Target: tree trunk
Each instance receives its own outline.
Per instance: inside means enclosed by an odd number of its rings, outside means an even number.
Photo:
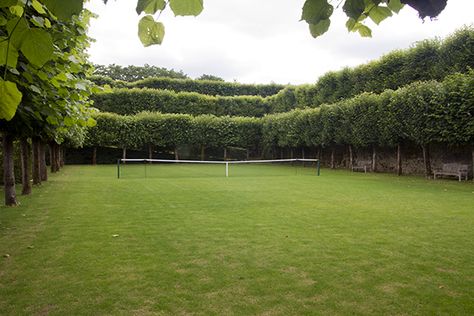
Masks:
[[[331,169],[335,169],[335,149],[336,148],[332,147],[331,152]]]
[[[201,145],[201,161],[204,161],[205,157],[205,146],[203,145]]]
[[[39,138],[35,137],[33,138],[32,139],[32,146],[33,150],[32,154],[33,158],[32,170],[33,176],[33,184],[36,185],[41,184],[41,171],[40,150],[40,143]]]
[[[249,149],[246,149],[246,159],[249,160]],[[474,154],[474,149],[473,152]]]
[[[290,148],[290,159],[293,159],[294,155],[293,148]]]
[[[126,160],[124,159],[126,159],[127,149],[125,148],[123,148],[122,153],[122,159]],[[125,164],[126,162],[125,161],[121,162]]]
[[[372,172],[376,172],[376,148],[374,144],[372,147],[373,151],[372,152],[372,167],[371,165]]]
[[[306,148],[302,147],[302,152],[301,153],[302,155],[302,159],[305,159],[305,149]],[[304,167],[305,167],[305,163],[304,160],[302,164],[303,166]]]
[[[402,153],[401,144],[398,144],[397,149],[397,175],[400,176],[402,175]]]
[[[92,156],[92,162],[91,160],[92,165],[96,165],[97,163],[97,147],[93,147]]]
[[[153,158],[153,146],[154,145],[150,144],[148,146],[148,159],[152,160]],[[148,163],[152,163],[151,161]]]
[[[280,148],[280,159],[284,159],[284,157],[283,148]]]
[[[349,169],[352,170],[353,166],[353,152],[352,145],[350,145],[348,146],[349,152]]]
[[[40,166],[41,180],[43,181],[47,181],[48,179],[47,167],[46,162],[46,144],[41,141],[39,143],[39,150]]]
[[[472,154],[472,179],[474,182],[474,145],[472,145],[471,152],[472,150],[471,156]]]
[[[5,205],[8,206],[15,206],[18,204],[16,198],[15,176],[14,173],[14,144],[13,146],[14,137],[6,131],[3,135],[3,151],[4,159],[3,163],[4,173],[4,183]]]
[[[21,158],[22,181],[22,195],[27,195],[31,194],[32,188],[31,189],[30,174],[29,166],[30,160],[30,150],[28,140],[27,138],[23,138],[20,140]]]
[[[57,160],[56,155],[56,144],[53,142],[51,142],[49,146],[50,158],[50,165],[51,173],[53,173],[57,172],[57,168],[56,164]]]
[[[61,168],[64,167],[65,163],[65,150],[67,150],[63,147],[60,147],[60,166]]]
[[[318,147],[318,159],[321,161],[323,153],[323,148],[320,144]]]
[[[431,176],[432,171],[431,168],[431,160],[430,155],[429,144],[425,145],[422,145],[423,155],[424,164],[425,168],[425,174],[426,178],[430,178]]]
[[[56,152],[55,156],[56,160],[56,166],[57,170],[56,170],[57,172],[60,171],[61,165],[60,160],[61,162],[60,151],[61,153],[60,146],[59,144],[55,144],[55,148]]]
[[[175,159],[175,160],[179,160],[179,156],[178,147],[175,147],[174,151]]]
[[[227,160],[227,147],[224,147],[224,160]]]

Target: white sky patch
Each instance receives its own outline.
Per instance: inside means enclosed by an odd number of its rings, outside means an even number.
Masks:
[[[395,49],[406,49],[416,41],[437,37],[443,38],[464,25],[473,25],[474,1],[449,0],[446,8],[435,21],[426,20],[422,22],[412,8],[406,8],[399,14],[382,22],[379,26],[371,24],[373,38],[361,38],[358,34],[348,33],[345,27],[345,17],[340,9],[336,10],[329,32],[317,39],[311,37],[306,23],[299,21],[304,0],[204,0],[205,10],[197,17],[174,17],[168,8],[159,20],[165,23],[166,33],[163,45],[144,48],[137,37],[137,26],[139,19],[135,11],[136,0],[116,0],[104,5],[101,0],[95,0],[88,4],[89,9],[100,16],[91,23],[89,35],[97,40],[89,49],[90,61],[100,64],[139,65],[148,64],[182,71],[192,77],[208,74],[220,76],[226,80],[248,83],[314,83],[318,77],[328,71],[341,69],[346,66],[352,67],[377,58]]]

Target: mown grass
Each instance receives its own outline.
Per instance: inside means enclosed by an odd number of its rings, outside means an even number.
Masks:
[[[300,314],[343,315],[347,314],[434,315],[472,315],[474,311],[474,184],[454,181],[428,181],[420,178],[323,170],[321,177],[298,174],[247,174],[228,178],[213,176],[172,176],[166,171],[160,173],[163,177],[127,177],[117,180],[114,166],[69,166],[28,197],[20,197],[21,207],[0,208],[0,315],[166,315],[192,314],[201,315],[279,315]]]

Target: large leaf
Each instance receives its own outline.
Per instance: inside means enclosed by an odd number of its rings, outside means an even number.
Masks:
[[[327,0],[306,0],[304,5],[301,19],[305,21],[310,24],[318,24],[320,21],[328,19],[332,15],[333,11],[333,6],[328,3]]]
[[[11,44],[15,46],[15,48],[20,49],[24,39],[30,28],[30,27],[27,22],[24,18],[17,18],[12,20],[11,20],[7,23],[6,28],[10,37],[10,40]]]
[[[18,89],[15,83],[7,81],[0,79],[0,96],[1,94],[0,103],[0,119],[4,119],[8,121],[13,118],[20,103],[22,98],[22,94]]]
[[[347,16],[356,20],[357,20],[364,11],[365,9],[365,1],[363,0],[346,0],[343,6],[343,11],[345,12]]]
[[[140,13],[144,12],[148,14],[155,14],[158,10],[162,10],[166,7],[166,2],[163,0],[138,0],[136,10],[137,14],[142,14]]]
[[[202,12],[203,8],[203,0],[170,0],[170,6],[172,10],[176,16],[196,16],[198,15]]]
[[[18,57],[18,52],[14,46],[10,44],[9,46],[9,44],[5,37],[0,37],[0,66],[7,65],[12,68],[16,68]]]
[[[161,44],[163,40],[165,32],[164,25],[160,22],[156,22],[151,15],[147,15],[140,20],[139,25],[138,35],[142,43],[145,47],[156,44]]]
[[[43,0],[43,2],[50,11],[57,17],[61,20],[66,20],[66,21],[71,19],[73,15],[77,15],[81,12],[83,8],[83,4],[84,0]]]
[[[54,50],[53,43],[51,35],[47,32],[41,29],[37,28],[33,28],[27,33],[20,49],[24,56],[34,65],[38,67],[42,67],[45,63],[51,59]]]
[[[9,7],[14,5],[17,4],[18,1],[16,0],[0,0],[0,7]]]
[[[378,6],[374,6],[376,7],[371,8],[369,12],[369,16],[372,20],[372,21],[378,25],[381,22],[385,19],[393,15],[390,9],[386,7]]]
[[[388,6],[393,12],[398,13],[402,9],[404,5],[402,4],[400,0],[389,0],[388,5]]]
[[[325,33],[329,29],[330,23],[330,19],[324,19],[326,20],[322,20],[317,24],[309,24],[311,35],[315,38]]]

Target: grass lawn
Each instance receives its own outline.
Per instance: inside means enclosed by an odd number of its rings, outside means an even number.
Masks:
[[[209,171],[195,167],[164,168],[152,177],[138,176],[141,166],[124,170],[123,179],[117,180],[115,166],[68,166],[28,197],[20,197],[21,207],[0,209],[0,315],[247,315],[252,314],[271,315],[310,314],[333,315],[357,314],[414,315],[474,315],[474,184],[449,180],[429,181],[421,178],[322,170],[321,177],[283,167],[271,167],[271,172],[258,174],[259,169],[227,178],[221,176],[222,166],[207,167]]]

